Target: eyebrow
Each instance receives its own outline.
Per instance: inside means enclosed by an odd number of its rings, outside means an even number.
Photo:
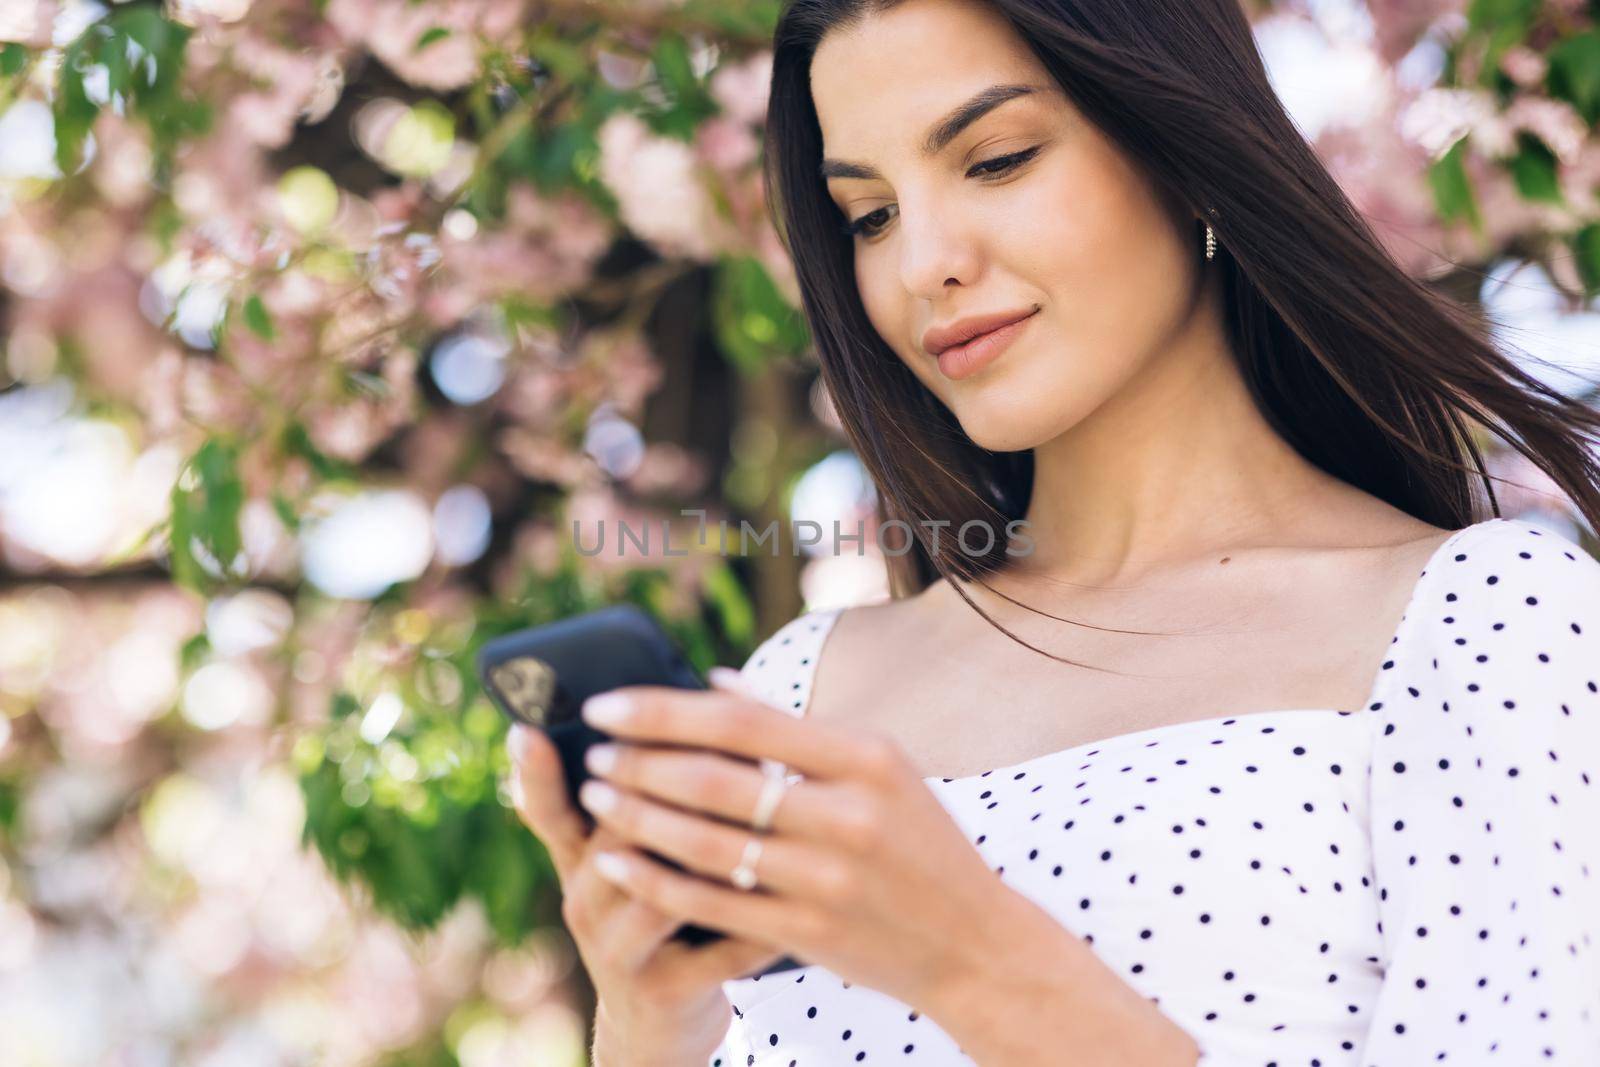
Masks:
[[[981,91],[953,110],[929,129],[922,146],[922,155],[935,156],[971,125],[994,109],[1010,100],[1038,92],[1035,86],[1021,84],[994,85]],[[881,173],[871,165],[824,158],[819,169],[822,178],[851,178],[873,180],[881,178]]]

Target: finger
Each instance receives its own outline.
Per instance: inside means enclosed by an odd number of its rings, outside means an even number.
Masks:
[[[743,860],[747,844],[755,837],[762,847],[756,866],[762,887],[805,901],[827,903],[847,896],[852,861],[838,849],[732,826],[657,803],[635,792],[614,788],[613,807],[592,809],[597,823],[632,845],[678,863],[691,872],[731,885],[731,872]],[[595,780],[585,783],[582,800],[586,803],[608,784]]]
[[[630,898],[624,888],[603,876],[596,868],[592,858],[597,852],[625,847],[627,842],[601,827],[597,827],[590,841],[562,880],[561,916],[575,939],[586,945],[589,941],[605,942],[604,932],[610,916]]]
[[[710,815],[741,826],[750,825],[763,791],[780,772],[762,771],[745,761],[709,751],[611,741],[589,748],[585,764],[593,777],[693,813]],[[775,832],[811,840],[836,840],[849,837],[853,803],[838,783],[787,782],[767,826]]]
[[[620,900],[606,920],[603,947],[613,965],[630,974],[638,972],[661,947],[682,925],[682,921],[645,902],[623,892]]]
[[[636,973],[670,936],[682,925],[681,921],[634,897],[621,887],[598,873],[592,860],[595,853],[627,847],[626,842],[605,827],[596,825],[574,879],[580,899],[575,902],[572,913],[578,924],[584,928],[593,947],[587,950],[598,953],[610,966],[628,974]]]
[[[754,688],[752,683],[741,672],[725,666],[713,666],[708,671],[706,677],[712,689],[738,694],[763,703],[764,699]],[[763,755],[759,761],[761,770],[766,773],[789,775],[789,769],[782,761]]]
[[[512,759],[512,792],[514,807],[523,821],[545,846],[562,877],[576,864],[588,837],[588,829],[581,814],[569,801],[564,773],[555,747],[542,732],[520,725],[514,725],[507,735],[507,747]]]
[[[793,946],[803,952],[812,939],[821,935],[819,915],[798,901],[765,892],[740,890],[673,869],[650,858],[635,847],[606,850],[621,861],[620,886],[631,895],[684,922],[701,925],[756,943]]]
[[[788,954],[786,950],[736,937],[726,937],[691,949],[683,956],[682,968],[685,979],[694,984],[718,982],[747,977],[759,973]]]
[[[805,776],[824,779],[875,778],[900,766],[899,750],[883,736],[814,719],[802,719],[745,694],[720,689],[696,690],[643,685],[614,688],[583,703],[582,716],[587,723],[622,740],[648,741],[719,750],[755,761],[765,758],[777,760]]]

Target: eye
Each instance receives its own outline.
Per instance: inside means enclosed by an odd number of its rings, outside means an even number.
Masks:
[[[1026,150],[981,161],[969,168],[966,176],[991,181],[1011,173],[1038,153],[1042,146],[1034,146]],[[887,223],[887,217],[878,222],[871,221],[887,213],[888,205],[841,225],[840,231],[847,236],[854,237],[858,235],[869,237],[877,235]]]
[[[888,220],[875,223],[871,221],[885,214],[888,207],[876,209],[876,210],[844,224],[840,228],[840,232],[847,236],[852,237],[857,235],[874,236]]]
[[[969,176],[987,174],[992,177],[1007,174],[1038,153],[1041,146],[1036,146],[1022,151],[989,159],[973,165],[968,172]]]

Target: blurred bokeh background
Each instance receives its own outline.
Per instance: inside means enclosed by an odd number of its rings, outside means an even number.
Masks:
[[[621,599],[664,620],[700,665],[742,662],[759,639],[800,611],[888,595],[870,524],[874,490],[845,442],[817,374],[787,257],[769,223],[759,165],[774,0],[59,0],[0,0],[0,1063],[8,1067],[265,1067],[302,1064],[467,1067],[584,1064],[592,996],[561,922],[546,855],[508,809],[501,721],[471,677],[471,653],[493,635]],[[1484,312],[1498,337],[1548,383],[1592,401],[1600,353],[1600,1],[1299,0],[1251,8],[1259,45],[1292,116],[1407,271]],[[1595,536],[1544,475],[1486,435],[1502,509],[1596,548]],[[783,543],[741,556],[718,551],[719,521],[867,524],[862,556]],[[600,520],[674,531],[671,545],[586,556],[572,550],[574,522],[591,538]]]

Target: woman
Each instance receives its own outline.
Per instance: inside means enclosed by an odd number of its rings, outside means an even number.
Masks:
[[[917,535],[894,563],[896,599],[794,618],[709,695],[636,688],[590,702],[584,714],[618,738],[582,798],[599,825],[586,837],[543,738],[517,733],[519,811],[550,848],[565,885],[564,913],[598,990],[596,1064],[848,1064],[1374,1065],[1600,1063],[1600,562],[1555,533],[1485,513],[1468,416],[1508,436],[1600,526],[1592,412],[1538,385],[1481,338],[1477,324],[1397,271],[1281,111],[1233,0],[1039,2],[799,0],[777,32],[768,128],[772,188],[832,398],[881,495],[881,516]],[[953,531],[1025,518],[1032,551],[951,549]],[[668,938],[683,921],[724,929],[727,940],[694,950]],[[783,954],[808,965],[753,978]],[[777,760],[798,773],[766,778],[756,760]]]

